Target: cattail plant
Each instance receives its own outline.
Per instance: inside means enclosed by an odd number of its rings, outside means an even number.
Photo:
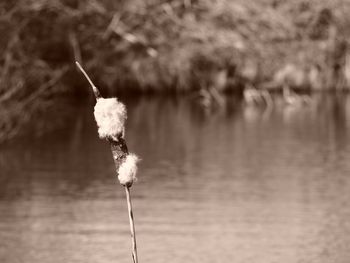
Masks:
[[[100,93],[87,74],[78,62],[75,63],[84,75],[90,84],[96,99],[96,104],[94,110],[94,114],[98,129],[98,133],[100,138],[108,140],[110,144],[114,161],[120,184],[125,188],[130,226],[132,242],[132,255],[133,263],[138,263],[135,228],[130,192],[130,188],[136,180],[137,166],[139,159],[136,155],[128,152],[128,150],[125,139],[125,121],[127,117],[126,108],[124,104],[117,100],[117,98],[103,98]]]

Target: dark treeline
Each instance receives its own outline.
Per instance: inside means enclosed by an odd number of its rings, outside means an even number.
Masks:
[[[350,3],[345,0],[297,0],[292,2],[275,0],[224,0],[220,1],[198,0],[102,0],[22,0],[18,1],[4,0],[0,4],[0,49],[1,53],[0,76],[1,134],[15,134],[16,127],[30,118],[30,112],[45,109],[51,98],[61,94],[83,94],[87,92],[85,81],[75,69],[74,60],[81,62],[105,95],[111,95],[126,91],[141,92],[182,92],[193,90],[242,91],[246,86],[267,89],[274,89],[286,84],[293,88],[314,89],[347,89],[350,84],[350,57],[348,39],[350,35]]]

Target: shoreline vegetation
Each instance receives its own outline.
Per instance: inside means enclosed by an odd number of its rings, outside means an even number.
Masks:
[[[235,1],[183,0],[140,0],[124,1],[102,0],[27,0],[15,1],[5,0],[0,2],[0,28],[2,35],[0,42],[1,59],[0,66],[0,140],[14,136],[23,123],[27,122],[35,112],[42,111],[58,96],[86,95],[86,83],[75,67],[74,61],[79,61],[89,72],[104,96],[113,96],[125,93],[175,93],[198,92],[199,96],[219,101],[222,93],[236,93],[255,101],[261,97],[267,101],[269,92],[282,91],[288,96],[293,91],[350,91],[350,51],[349,47],[350,27],[350,3],[345,0],[328,1],[324,0],[297,0],[292,2],[276,0],[239,0]]]

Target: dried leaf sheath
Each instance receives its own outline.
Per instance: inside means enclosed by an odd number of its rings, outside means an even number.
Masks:
[[[108,142],[109,141],[112,153],[114,162],[115,164],[117,174],[118,173],[120,165],[125,161],[128,154],[129,154],[127,146],[125,141],[124,138],[123,139],[121,135],[119,137],[118,135],[118,140],[116,140],[112,138],[108,138]],[[132,185],[125,185],[129,187]]]

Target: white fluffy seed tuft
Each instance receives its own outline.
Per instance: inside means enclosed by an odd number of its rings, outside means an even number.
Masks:
[[[107,138],[109,137],[116,138],[118,134],[123,134],[125,121],[127,117],[125,105],[117,100],[116,98],[99,98],[94,108],[94,114],[95,118],[98,128],[99,138]]]
[[[120,182],[120,184],[130,186],[137,180],[136,176],[137,170],[137,163],[140,159],[134,154],[128,154],[124,162],[119,166],[118,173],[118,178]]]

